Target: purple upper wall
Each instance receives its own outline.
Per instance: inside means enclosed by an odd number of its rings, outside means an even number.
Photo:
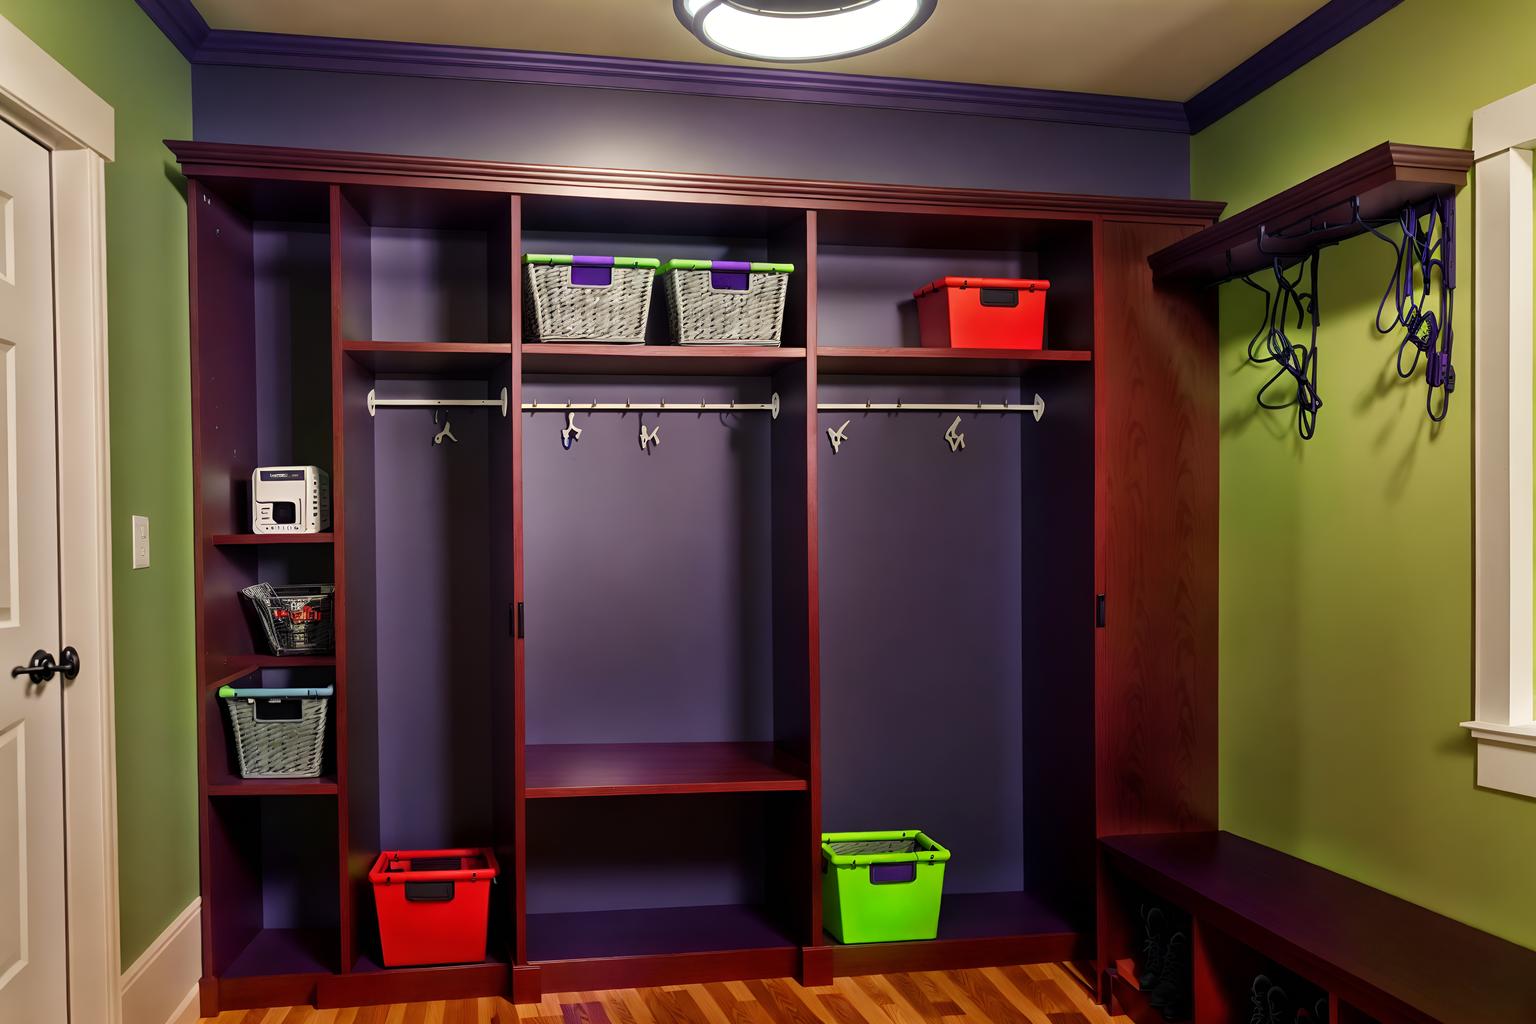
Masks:
[[[202,65],[193,65],[194,130],[197,140],[570,165],[1059,192],[1188,198],[1189,138],[1179,133],[954,114],[471,80]]]

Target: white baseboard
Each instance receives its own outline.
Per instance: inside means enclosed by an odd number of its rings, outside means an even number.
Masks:
[[[200,900],[195,899],[122,975],[123,1024],[194,1024],[198,1017],[198,982],[201,975],[201,943]]]

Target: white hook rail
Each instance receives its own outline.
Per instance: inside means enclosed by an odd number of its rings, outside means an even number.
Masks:
[[[853,412],[959,412],[1028,413],[1033,415],[1036,421],[1041,419],[1045,410],[1045,400],[1038,393],[1030,404],[996,403],[929,403],[896,401],[887,403],[871,402],[818,403],[818,411]]]
[[[498,408],[503,416],[507,416],[508,402],[508,388],[502,388],[500,399],[421,399],[417,398],[387,399],[377,398],[374,390],[370,389],[367,396],[367,406],[370,416],[375,416],[377,408],[386,407],[419,407],[428,408],[475,407]]]
[[[683,412],[770,412],[775,420],[780,412],[779,394],[774,393],[770,402],[765,403],[727,402],[669,402],[662,400],[655,402],[570,402],[550,402],[532,401],[523,403],[521,408],[525,412],[535,413],[542,412]]]

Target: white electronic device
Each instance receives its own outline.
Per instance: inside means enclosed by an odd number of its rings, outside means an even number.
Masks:
[[[258,467],[252,474],[252,531],[258,534],[301,534],[326,532],[331,528],[330,498],[328,473],[314,466]]]

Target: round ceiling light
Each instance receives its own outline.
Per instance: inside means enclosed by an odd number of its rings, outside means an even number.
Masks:
[[[828,60],[868,52],[890,44],[918,29],[934,11],[938,0],[674,0],[674,8],[680,21],[703,42],[717,50],[740,57],[773,62],[810,62]]]

